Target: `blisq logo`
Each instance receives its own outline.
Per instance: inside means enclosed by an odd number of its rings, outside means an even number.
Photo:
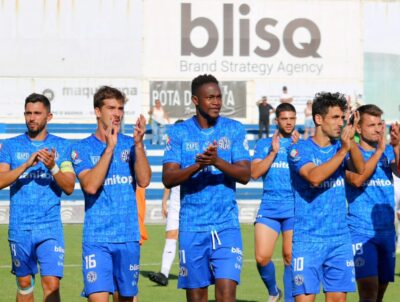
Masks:
[[[243,4],[238,7],[239,18],[234,11],[235,9],[234,4],[223,4],[222,20],[222,24],[216,23],[212,20],[204,16],[192,18],[192,3],[181,3],[181,56],[189,56],[206,57],[214,53],[219,43],[222,43],[223,56],[233,56],[235,51],[234,46],[236,37],[233,32],[234,28],[238,28],[239,34],[239,47],[238,51],[240,56],[250,56],[250,40],[252,41],[257,38],[268,43],[269,47],[265,48],[258,46],[251,50],[258,56],[265,58],[275,56],[279,51],[282,43],[287,52],[295,57],[301,58],[312,57],[317,58],[321,57],[317,52],[321,42],[321,33],[316,23],[309,19],[303,18],[292,19],[284,28],[281,37],[276,33],[270,32],[269,29],[273,30],[277,24],[278,20],[266,17],[259,20],[251,20],[245,17],[250,13],[251,9],[248,4]],[[200,47],[193,45],[191,38],[191,33],[197,27],[203,28],[208,33],[208,39],[204,46]],[[295,32],[301,28],[307,31],[310,36],[309,42],[298,41],[294,41]],[[250,24],[255,24],[254,28],[250,28]]]

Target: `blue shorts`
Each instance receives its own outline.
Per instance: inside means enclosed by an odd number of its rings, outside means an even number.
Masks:
[[[42,235],[40,231],[30,231],[18,230],[18,236],[12,236],[13,239],[9,241],[12,263],[12,273],[19,277],[37,274],[38,270],[37,264],[39,263],[41,276],[53,276],[61,278],[63,277],[64,262],[64,240],[62,230],[56,231],[54,235]]]
[[[242,242],[240,229],[228,229],[218,232],[180,232],[179,237],[179,241],[180,269],[178,281],[178,288],[190,289],[191,288],[203,288],[215,283],[215,279],[229,279],[239,283],[242,266]]]
[[[391,234],[372,237],[351,231],[351,236],[353,245],[354,261],[357,279],[368,277],[377,276],[382,284],[383,283],[394,282],[395,266],[396,235],[395,233]]]
[[[307,242],[293,242],[292,263],[292,274],[293,296],[304,294],[319,294],[321,282],[322,283],[324,292],[353,292],[356,290],[352,250],[350,242],[329,242],[329,237],[326,242],[321,243]]]
[[[260,223],[265,225],[272,229],[279,235],[281,231],[283,232],[291,230],[293,230],[294,223],[294,219],[293,217],[287,218],[274,218],[259,216],[257,216],[256,219],[255,224]]]
[[[139,242],[130,242],[126,243],[83,243],[82,248],[82,268],[84,283],[84,289],[81,295],[87,297],[91,294],[98,292],[106,292],[113,293],[117,290],[121,296],[128,297],[136,296],[138,292],[139,266],[140,252]]]

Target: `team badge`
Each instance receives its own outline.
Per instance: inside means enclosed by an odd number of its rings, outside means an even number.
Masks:
[[[188,276],[188,271],[186,267],[180,267],[179,274],[179,276],[186,277]]]
[[[360,257],[357,257],[356,259],[355,257],[354,264],[356,267],[363,267],[365,265],[365,261],[364,258]]]
[[[20,267],[21,263],[20,262],[18,259],[14,259],[13,262],[15,267]]]
[[[290,153],[290,157],[295,158],[299,155],[299,153],[297,149],[292,149]]]
[[[230,140],[226,137],[223,137],[218,140],[218,145],[219,149],[224,150],[229,150],[231,146],[231,144]]]
[[[92,271],[89,271],[87,275],[87,280],[89,283],[93,283],[97,280],[97,276],[96,272]]]
[[[124,162],[129,162],[129,158],[130,158],[129,154],[129,150],[123,150],[121,153],[121,160]]]
[[[303,275],[298,274],[294,277],[294,281],[297,286],[301,286],[304,282],[304,278]]]

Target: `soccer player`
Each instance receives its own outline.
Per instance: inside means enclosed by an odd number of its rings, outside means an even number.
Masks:
[[[182,123],[170,127],[168,142],[165,150],[163,162],[163,183],[168,188],[180,185],[181,204],[179,230],[179,238],[180,270],[178,282],[178,287],[186,289],[187,302],[199,302],[208,301],[208,286],[215,283],[215,297],[217,302],[236,301],[236,287],[240,280],[240,274],[242,266],[242,244],[237,205],[235,200],[236,182],[246,184],[250,178],[250,159],[245,129],[241,123],[221,116],[222,98],[221,92],[217,79],[211,75],[201,75],[192,80],[192,101],[196,108],[196,115]]]
[[[85,197],[85,218],[83,230],[82,259],[82,266],[84,282],[84,289],[82,295],[86,296],[90,302],[98,302],[108,301],[109,295],[114,293],[114,297],[118,297],[118,301],[132,301],[138,292],[139,262],[140,251],[139,242],[140,238],[137,208],[135,193],[136,186],[145,187],[149,184],[151,176],[151,170],[145,153],[143,139],[145,131],[145,119],[141,114],[134,127],[133,138],[119,133],[124,113],[125,96],[118,90],[104,85],[94,94],[94,106],[97,122],[96,132],[89,137],[77,143],[72,147],[71,158]]]
[[[391,145],[386,145],[385,124],[381,117],[383,111],[376,105],[369,104],[361,106],[357,109],[360,115],[360,120],[355,129],[359,134],[360,139],[359,148],[366,162],[364,174],[359,174],[346,171],[346,195],[348,203],[348,210],[347,219],[352,239],[357,284],[360,301],[382,301],[388,283],[394,281],[395,265],[395,248],[396,234],[394,221],[395,217],[395,205],[394,198],[393,173],[399,175],[397,167],[399,160],[399,140],[391,134]]]
[[[276,122],[278,130],[275,133],[272,138],[262,139],[257,142],[251,166],[251,175],[253,179],[258,179],[261,175],[263,179],[263,194],[262,199],[255,223],[255,256],[259,273],[269,292],[269,301],[274,302],[279,300],[282,294],[280,289],[276,286],[275,269],[274,263],[271,260],[275,246],[276,241],[282,230],[283,246],[282,250],[285,268],[284,271],[285,301],[293,301],[291,286],[292,279],[290,266],[291,260],[294,207],[294,201],[293,192],[291,187],[290,174],[287,156],[287,151],[290,145],[298,141],[299,135],[295,130],[296,118],[296,111],[294,106],[288,103],[282,103],[276,109]]]
[[[176,251],[176,245],[179,233],[179,222],[180,200],[180,188],[181,187],[177,186],[170,189],[165,188],[164,190],[162,202],[162,212],[163,216],[167,219],[166,228],[166,239],[162,257],[161,272],[149,272],[149,279],[154,282],[160,285],[164,286],[168,286],[168,277],[175,257]],[[167,208],[167,202],[169,198],[169,204]]]
[[[10,186],[10,207],[9,240],[12,262],[12,273],[16,275],[17,283],[17,302],[34,301],[34,293],[35,276],[38,270],[39,263],[44,300],[49,302],[60,301],[60,280],[63,276],[64,258],[64,245],[63,230],[60,212],[60,199],[62,192],[69,194],[73,193],[75,182],[75,175],[66,149],[68,144],[65,139],[49,134],[47,130],[47,124],[52,118],[50,102],[44,95],[33,93],[26,98],[24,115],[27,128],[27,133],[5,140],[0,151],[0,189]]]
[[[338,93],[324,93],[316,94],[312,108],[312,113],[316,128],[315,135],[306,140],[300,140],[296,145],[292,145],[289,150],[289,166],[291,171],[295,202],[292,260],[293,292],[296,302],[313,301],[320,290],[321,282],[326,296],[326,301],[345,301],[347,292],[355,291],[354,268],[351,241],[350,235],[346,220],[345,175],[345,158],[350,155],[350,162],[355,171],[362,173],[364,169],[364,162],[361,154],[354,140],[355,131],[354,126],[348,123],[344,128],[344,118],[347,105],[345,97]],[[355,124],[360,116],[355,112]]]

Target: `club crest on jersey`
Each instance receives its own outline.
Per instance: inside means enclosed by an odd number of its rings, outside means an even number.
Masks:
[[[231,146],[231,142],[229,138],[225,137],[223,137],[218,140],[218,148],[222,150],[229,150]]]
[[[130,157],[129,152],[130,151],[126,149],[125,151],[124,149],[121,153],[121,160],[124,162],[129,162]]]
[[[87,275],[87,281],[90,283],[92,283],[96,281],[97,279],[97,273],[93,271],[89,271]]]
[[[82,162],[83,161],[79,159],[79,156],[77,151],[73,150],[71,153],[71,158],[74,164],[78,164]]]
[[[168,134],[167,137],[165,141],[165,151],[171,151],[171,139]]]
[[[290,153],[290,157],[294,159],[297,157],[298,157],[299,153],[297,149],[292,149]]]
[[[28,160],[30,155],[28,154],[30,153],[24,152],[17,152],[16,155],[17,159],[20,160]]]

